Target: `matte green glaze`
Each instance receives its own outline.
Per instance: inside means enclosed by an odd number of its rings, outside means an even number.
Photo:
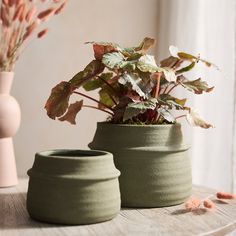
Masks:
[[[113,218],[119,213],[120,207],[120,195],[118,179],[120,173],[115,167],[113,161],[113,157],[111,153],[101,151],[69,150],[55,150],[53,151],[47,151],[36,154],[33,166],[27,173],[30,177],[27,198],[27,209],[31,217],[38,220],[52,223],[73,224],[87,224],[100,222],[109,220]]]
[[[105,150],[113,153],[116,167],[121,171],[121,175],[119,179],[120,185],[122,206],[135,207],[156,207],[176,205],[185,201],[191,194],[192,183],[191,172],[191,166],[187,151],[189,147],[184,144],[181,128],[181,124],[169,125],[120,125],[105,123],[98,123],[96,132],[93,141],[89,144],[89,148]]]

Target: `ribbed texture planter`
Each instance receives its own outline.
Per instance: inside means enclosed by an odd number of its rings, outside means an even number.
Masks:
[[[158,207],[176,205],[185,201],[191,194],[192,183],[191,172],[191,166],[187,151],[189,147],[184,143],[180,124],[170,125],[148,125],[144,126],[136,125],[120,125],[105,123],[98,123],[96,132],[93,141],[89,144],[89,148],[105,150],[113,153],[116,167],[121,171],[121,175],[119,179],[120,183],[121,196],[122,206],[135,207]]]
[[[64,150],[56,150],[54,151],[47,151],[36,154],[35,160],[32,168],[27,172],[30,177],[27,198],[27,208],[29,213],[32,218],[42,221],[54,223],[69,224],[87,224],[100,222],[109,220],[113,218],[119,213],[120,207],[120,196],[118,178],[120,173],[114,166],[112,154],[100,151]]]

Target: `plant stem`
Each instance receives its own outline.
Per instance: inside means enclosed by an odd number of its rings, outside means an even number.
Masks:
[[[113,116],[114,114],[106,110],[93,106],[87,105],[83,105],[83,107],[85,107],[99,110],[107,113]]]
[[[159,98],[158,97],[160,90],[160,83],[161,73],[157,73],[157,79],[156,77],[157,83],[157,84],[155,88],[154,95],[155,98]]]
[[[183,62],[183,59],[182,61],[181,59],[177,61],[172,67],[175,71]]]
[[[176,84],[171,88],[170,89],[166,94],[171,94],[169,93],[181,83],[177,83],[179,84]]]
[[[177,117],[174,119],[179,119],[187,116],[185,115],[181,115]]]
[[[168,84],[163,91],[162,94],[165,94],[168,89],[170,85],[171,84]]]
[[[157,124],[159,120],[161,116],[162,115],[158,114],[156,120]]]
[[[76,92],[76,91],[73,93],[80,95],[89,99],[103,106],[112,111],[113,111],[113,109],[105,104],[91,97],[80,92]]]
[[[114,98],[109,94],[108,95],[115,105],[118,105]]]
[[[101,81],[108,85],[108,87],[112,89],[114,92],[114,93],[118,93],[117,92],[111,84],[110,84],[104,79],[100,76],[97,76]]]
[[[166,86],[163,91],[162,94],[165,94],[168,87],[169,86]]]
[[[115,90],[113,86],[110,85],[112,84],[110,84],[105,80],[103,78],[99,76],[97,77],[104,83],[116,94],[118,94],[116,90]],[[110,98],[114,103],[116,106],[117,104],[117,103],[113,97],[111,96],[113,95],[108,94]]]

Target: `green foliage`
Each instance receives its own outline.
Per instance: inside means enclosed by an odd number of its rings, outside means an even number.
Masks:
[[[144,101],[138,102],[133,102],[128,104],[126,108],[124,113],[123,120],[124,121],[131,119],[134,117],[135,117],[140,114],[142,114],[148,110],[148,109],[155,110],[158,102],[156,98],[152,98],[152,99]]]
[[[175,123],[176,119],[172,114],[171,110],[184,111],[190,123],[205,128],[211,127],[211,125],[205,122],[197,113],[193,113],[191,108],[185,106],[187,99],[180,99],[170,94],[176,87],[180,86],[196,94],[212,91],[213,87],[209,87],[207,83],[201,79],[189,80],[183,75],[192,69],[200,62],[204,63],[207,67],[215,65],[194,55],[180,51],[174,46],[170,46],[170,56],[162,61],[158,64],[153,55],[149,55],[147,52],[155,43],[154,39],[146,37],[138,46],[122,48],[119,44],[103,42],[91,42],[94,52],[94,59],[81,71],[76,74],[72,79],[67,82],[63,81],[53,88],[45,106],[48,116],[53,119],[57,119],[75,124],[76,115],[84,106],[91,107],[91,105],[85,105],[83,100],[70,104],[70,97],[75,94],[85,97],[97,103],[97,108],[110,114],[110,122],[115,123],[142,124],[168,124]],[[93,98],[86,94],[77,91],[82,86],[86,92],[92,91],[98,89],[99,99]]]
[[[202,81],[200,77],[199,79],[198,79],[191,81],[186,81],[181,83],[182,86],[186,88],[190,91],[195,93],[196,94],[202,94],[204,92],[210,92],[215,88],[213,87],[209,87],[206,81]]]
[[[120,68],[121,64],[122,66],[122,61],[123,63],[125,59],[123,55],[119,52],[114,52],[112,53],[108,53],[103,56],[102,61],[102,62],[107,68],[112,69],[116,69]]]
[[[146,92],[142,90],[142,86],[143,80],[136,74],[126,73],[121,76],[120,77],[118,81],[120,84],[125,85],[131,87],[131,89],[137,93],[140,97],[146,98],[148,96],[144,93]]]
[[[90,80],[89,80],[83,84],[83,88],[87,91],[91,91],[99,88],[103,86],[106,82],[106,81],[110,80],[113,76],[113,73],[107,72],[109,73],[104,73],[99,76],[95,77]]]
[[[104,66],[100,61],[94,60],[87,65],[83,71],[81,71],[74,76],[69,82],[71,85],[77,88],[78,88],[84,84],[86,82],[87,82],[92,79],[99,74],[104,71]]]
[[[158,72],[159,69],[157,65],[156,64],[154,57],[154,56],[149,55],[145,55],[141,57],[140,57],[137,63],[137,66],[140,71],[144,72],[148,72],[153,73]]]
[[[173,109],[174,108],[178,110],[180,109],[184,110],[185,102],[186,104],[187,99],[179,99],[168,94],[161,94],[159,97],[159,102],[163,104],[161,105],[166,105],[169,109]]]
[[[163,119],[170,123],[174,123],[176,121],[174,116],[172,115],[170,111],[165,108],[162,108],[162,107],[158,109],[158,111]]]
[[[113,107],[115,104],[114,100],[113,100],[111,95],[109,94],[111,93],[109,87],[105,86],[107,87],[103,87],[99,92],[100,102],[102,103],[98,104],[98,107],[103,108],[108,107],[106,106],[110,107]]]
[[[178,58],[171,56],[165,59],[160,62],[160,66],[163,67],[173,68],[180,60]]]
[[[196,62],[193,62],[187,66],[180,69],[176,71],[176,74],[179,74],[192,70],[193,68],[196,64]]]

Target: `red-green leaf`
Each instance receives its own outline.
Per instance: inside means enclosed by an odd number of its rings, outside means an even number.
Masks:
[[[168,94],[161,94],[159,100],[160,98],[159,102],[164,105],[167,105],[170,109],[174,107],[177,109],[185,109],[185,107],[184,107],[187,100],[186,98],[184,99],[180,99],[172,96]]]
[[[108,53],[103,56],[102,61],[103,64],[110,69],[118,69],[122,64],[125,60],[124,55],[119,52],[114,52],[112,53]]]
[[[99,95],[101,104],[98,105],[99,108],[107,108],[102,105],[103,104],[104,104],[108,107],[112,107],[111,108],[117,103],[115,103],[116,99],[115,93],[114,96],[111,91],[111,88],[110,87],[106,85],[107,86],[105,86],[99,91]]]
[[[156,109],[156,106],[158,102],[157,99],[153,98],[145,101],[137,102],[135,102],[129,103],[126,108],[124,113],[123,120],[124,121],[128,120],[140,114],[142,114],[148,110],[149,109],[153,110]]]
[[[155,39],[147,37],[145,37],[142,42],[141,42],[139,46],[135,47],[130,47],[122,49],[122,51],[121,51],[123,55],[128,57],[131,60],[137,59],[146,53],[149,49],[155,45]]]
[[[74,102],[76,103],[70,104],[70,105],[66,113],[63,117],[59,118],[60,121],[67,121],[72,124],[76,124],[76,123],[75,119],[78,113],[82,108],[83,104],[83,100],[79,101]]]
[[[66,111],[68,107],[69,103],[69,99],[72,93],[73,93],[73,89],[70,83],[68,82],[63,81],[57,85],[52,89],[51,94],[46,103],[45,108],[47,110],[47,114],[50,118],[54,119],[63,115]]]
[[[161,61],[160,64],[161,67],[167,67],[171,68],[177,64],[180,60],[181,59],[171,56]]]
[[[155,39],[147,37],[145,37],[141,43],[136,49],[135,47],[135,51],[143,51],[141,52],[146,53],[150,48],[154,46],[156,41],[155,40]]]
[[[175,72],[178,74],[183,73],[189,71],[194,68],[194,67],[196,63],[194,62],[193,62],[187,66],[180,69]]]
[[[216,68],[217,69],[219,69],[218,66],[217,66],[214,64],[208,61],[201,58],[200,57],[199,55],[198,57],[184,52],[178,52],[178,55],[180,59],[187,61],[189,61],[197,63],[199,61],[200,61],[206,65],[207,67],[211,67],[212,66]]]
[[[103,72],[104,68],[104,66],[101,62],[97,60],[93,60],[87,65],[83,71],[81,71],[74,76],[69,82],[75,87],[78,88],[84,84],[86,82]]]
[[[95,59],[100,60],[102,60],[104,54],[114,52],[118,52],[119,46],[115,44],[106,42],[91,42],[93,45],[94,55]]]
[[[199,58],[193,55],[183,52],[178,52],[177,55],[178,55],[180,59],[192,61],[198,60]]]
[[[198,113],[196,109],[190,109],[189,112],[186,117],[188,122],[189,122],[189,124],[195,127],[200,127],[205,129],[212,128],[213,128],[213,125],[212,125],[204,120]]]
[[[158,111],[161,116],[168,122],[173,123],[176,121],[174,116],[171,114],[169,110],[161,107],[162,108],[158,108]]]
[[[45,107],[47,111],[48,116],[53,119],[54,119],[63,115],[66,111],[69,105],[69,99],[74,90],[80,87],[84,82],[88,81],[99,74],[104,70],[104,66],[103,65],[100,61],[94,60],[88,64],[84,70],[78,73],[68,82],[63,81],[52,89],[50,96],[47,101]]]
[[[181,85],[186,88],[190,91],[195,93],[196,94],[202,94],[204,92],[209,92],[213,90],[215,88],[213,87],[209,87],[206,81],[202,81],[201,78],[191,81],[183,82],[182,81]]]
[[[94,78],[85,83],[84,82],[83,88],[87,91],[91,91],[97,89],[101,87],[105,84],[106,84],[106,81],[111,79],[113,75],[113,73],[107,72],[102,74],[98,77],[94,77]]]

